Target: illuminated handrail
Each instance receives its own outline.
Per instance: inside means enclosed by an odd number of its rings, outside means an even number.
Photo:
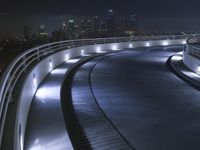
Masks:
[[[12,97],[13,90],[18,80],[23,73],[26,72],[27,68],[33,63],[40,60],[43,56],[49,55],[60,51],[75,47],[85,46],[88,45],[102,44],[113,43],[126,42],[143,41],[162,40],[171,39],[169,40],[178,39],[185,39],[190,37],[194,35],[168,35],[166,36],[157,36],[135,37],[125,37],[105,38],[85,39],[77,40],[73,40],[54,42],[30,49],[22,53],[15,58],[6,68],[2,74],[0,78],[0,144],[2,140],[2,138],[4,125],[6,116],[7,110],[9,103],[13,102]]]
[[[193,44],[200,45],[200,35],[195,35],[195,36],[188,38],[187,43],[188,44]]]
[[[200,36],[198,35],[199,36],[194,36],[190,38],[187,40],[187,44],[189,45],[187,48],[187,50],[188,54],[196,58],[200,59]]]

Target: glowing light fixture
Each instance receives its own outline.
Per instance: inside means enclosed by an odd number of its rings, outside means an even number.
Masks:
[[[67,69],[55,69],[51,71],[51,74],[56,75],[56,74],[59,75],[57,74],[64,75]]]
[[[85,55],[85,51],[83,50],[81,50],[81,55],[84,56]]]
[[[21,150],[23,150],[23,138],[21,133],[20,138],[20,146]]]
[[[129,44],[129,48],[133,48],[133,44]]]
[[[19,140],[20,144],[19,142],[20,146],[20,150],[23,150],[23,137],[22,132],[21,125],[20,123],[19,132]]]
[[[73,64],[79,61],[81,59],[75,58],[77,59],[71,59],[66,62],[72,64]]]
[[[117,50],[117,46],[115,45],[113,45],[112,48],[112,50]]]
[[[187,44],[186,40],[185,40],[181,43],[183,44]]]
[[[49,60],[49,67],[51,71],[53,69],[53,65],[51,60]]]
[[[147,47],[151,46],[150,45],[150,43],[148,42],[144,45]]]
[[[69,56],[67,52],[65,55],[65,61],[68,61],[69,60]]]
[[[182,56],[180,55],[176,55],[172,58],[176,61],[178,61],[182,60]]]
[[[101,48],[98,46],[96,50],[97,53],[101,52]]]
[[[36,76],[34,72],[33,77],[33,83],[35,89],[37,87]]]
[[[163,44],[163,46],[165,46],[169,45],[168,41],[164,41]]]
[[[200,64],[197,68],[198,73],[200,73]]]

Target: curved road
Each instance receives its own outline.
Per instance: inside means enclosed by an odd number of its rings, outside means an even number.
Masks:
[[[107,57],[97,63],[91,72],[90,77],[93,92],[100,106],[115,126],[129,142],[133,146],[138,150],[195,150],[200,149],[200,95],[199,91],[190,86],[185,82],[180,79],[169,70],[166,63],[168,57],[181,50],[180,48],[165,48],[157,47],[139,51],[127,51]]]

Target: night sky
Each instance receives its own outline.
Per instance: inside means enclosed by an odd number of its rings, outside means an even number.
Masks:
[[[200,1],[196,0],[182,1],[184,0],[172,0],[168,1],[158,0],[104,0],[99,1],[95,0],[58,0],[54,1],[48,0],[25,0],[27,1],[19,0],[1,0],[0,3],[0,35],[14,33],[14,29],[20,32],[25,24],[35,27],[35,30],[37,30],[39,24],[45,24],[52,28],[59,26],[63,19],[67,19],[67,16],[73,15],[80,16],[87,15],[91,16],[98,15],[104,16],[107,9],[113,9],[116,15],[122,15],[135,14],[139,16],[139,24],[142,30],[147,30],[156,29],[173,31],[174,30],[184,30],[188,31],[194,29],[196,32],[200,26]],[[11,27],[15,24],[15,28]]]
[[[102,14],[102,11],[111,8],[122,14],[133,13],[144,16],[169,16],[176,15],[174,16],[196,15],[200,15],[200,8],[199,10],[200,2],[197,0],[191,0],[187,1],[181,0],[164,0],[166,1],[160,0],[100,0],[62,0],[58,0],[54,1],[48,0],[25,0],[27,1],[19,0],[14,1],[12,0],[1,0],[0,5],[0,9],[1,13],[8,13],[27,14],[31,15],[34,14],[53,15],[58,14],[56,15],[69,14],[84,14],[88,15],[95,14]]]

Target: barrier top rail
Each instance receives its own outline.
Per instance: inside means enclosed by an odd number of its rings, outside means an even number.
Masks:
[[[63,41],[55,42],[29,49],[28,50],[23,52],[14,59],[6,68],[2,73],[2,75],[0,78],[0,144],[1,142],[2,136],[7,109],[9,104],[13,102],[12,97],[13,90],[18,80],[22,74],[26,72],[27,68],[33,63],[40,60],[42,57],[64,50],[75,47],[83,46],[88,45],[102,44],[111,43],[125,42],[142,41],[152,40],[181,39],[185,39],[196,35],[192,34],[188,35],[175,35],[159,36],[127,37],[105,38],[86,39],[74,40]]]
[[[198,35],[196,36],[191,37],[187,40],[187,44],[191,44],[200,45],[200,35]]]

